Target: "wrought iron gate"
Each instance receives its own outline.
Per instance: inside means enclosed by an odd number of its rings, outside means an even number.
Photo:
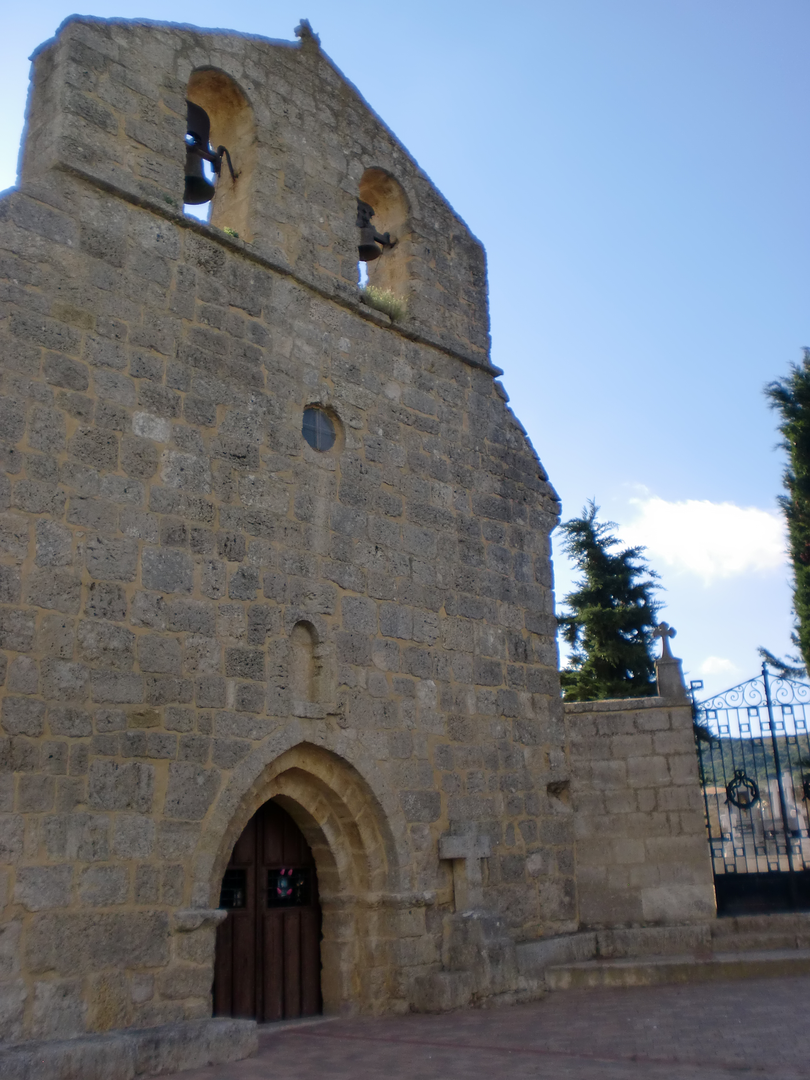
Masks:
[[[701,682],[692,682],[693,708],[701,778],[719,914],[741,914],[810,908],[810,686],[794,680],[770,676],[764,664],[761,675],[710,699],[696,703],[695,692],[703,687]]]

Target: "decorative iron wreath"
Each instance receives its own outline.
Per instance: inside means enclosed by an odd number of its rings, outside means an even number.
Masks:
[[[754,780],[747,776],[742,768],[734,772],[734,777],[726,786],[727,801],[739,808],[745,810],[751,810],[760,797],[758,786]]]

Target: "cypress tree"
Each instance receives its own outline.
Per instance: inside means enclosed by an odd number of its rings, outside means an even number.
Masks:
[[[653,596],[657,574],[649,569],[641,546],[613,550],[622,543],[615,534],[616,523],[597,521],[598,508],[592,499],[585,506],[581,517],[572,519],[560,526],[564,537],[563,547],[583,576],[576,589],[564,598],[568,609],[558,620],[563,638],[572,649],[568,666],[560,673],[565,700],[578,701],[656,695],[652,633],[657,623],[657,606]]]
[[[786,493],[778,499],[786,520],[788,532],[788,545],[793,574],[793,605],[795,618],[794,643],[798,647],[806,669],[810,660],[810,348],[804,348],[801,364],[792,364],[788,377],[769,383],[764,390],[770,405],[780,416],[779,430],[784,438],[781,444],[788,454],[788,464],[783,474],[783,483]]]

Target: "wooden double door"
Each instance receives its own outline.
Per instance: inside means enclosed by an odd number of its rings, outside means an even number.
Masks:
[[[321,1012],[320,965],[321,912],[319,904],[315,862],[306,840],[289,814],[272,800],[258,810],[237,841],[222,882],[220,906],[229,912],[217,930],[214,988],[214,1015],[255,1019],[264,1022],[315,1015]]]

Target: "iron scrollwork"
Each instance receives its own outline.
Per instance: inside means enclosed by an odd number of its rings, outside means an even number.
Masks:
[[[747,708],[765,707],[767,701],[761,677],[756,677],[712,698],[697,703],[697,712],[704,715],[709,711],[719,711]],[[770,695],[772,704],[781,706],[810,704],[810,686],[789,678],[772,676],[770,680]]]
[[[734,777],[726,786],[727,801],[738,808],[750,811],[760,798],[759,788],[755,781],[746,775],[743,769],[737,769],[734,773]]]

